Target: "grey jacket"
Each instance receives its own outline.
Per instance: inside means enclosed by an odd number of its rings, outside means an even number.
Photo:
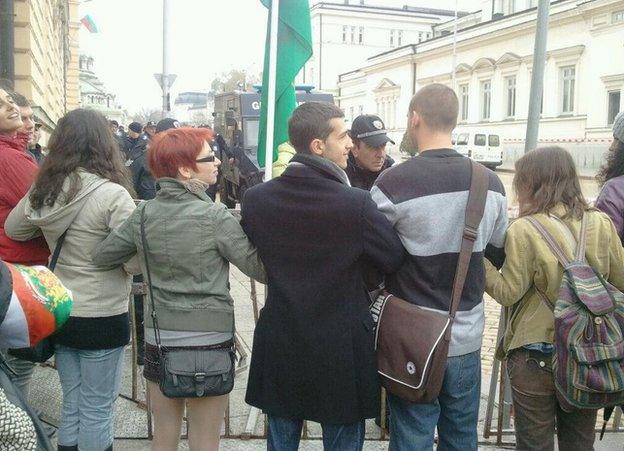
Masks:
[[[175,331],[208,332],[232,332],[234,327],[233,300],[229,292],[229,263],[233,263],[245,274],[261,282],[265,282],[265,271],[255,248],[250,242],[237,221],[223,204],[213,202],[200,187],[193,189],[175,179],[163,178],[157,181],[159,188],[155,199],[142,203],[137,210],[96,249],[94,260],[97,265],[120,265],[139,252],[139,261],[146,275],[144,253],[140,232],[141,211],[145,208],[145,230],[154,298],[160,328]],[[152,321],[148,320],[145,327],[153,327]]]
[[[73,292],[74,302],[71,317],[105,317],[119,315],[128,311],[128,302],[132,279],[122,266],[106,269],[94,265],[91,258],[94,248],[107,237],[111,230],[122,223],[135,209],[134,201],[126,189],[119,185],[80,169],[75,173],[80,177],[82,185],[81,190],[69,203],[65,204],[65,198],[62,193],[52,207],[45,206],[35,211],[30,204],[29,193],[15,207],[6,220],[5,229],[8,236],[16,241],[27,241],[42,233],[50,249],[54,249],[60,236],[68,230],[56,267],[55,273],[69,290]],[[138,272],[139,268],[131,261],[127,271]],[[69,178],[65,183],[63,192],[67,192],[69,185]]]

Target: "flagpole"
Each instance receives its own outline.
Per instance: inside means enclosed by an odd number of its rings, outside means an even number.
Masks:
[[[265,169],[264,180],[269,182],[272,178],[274,135],[276,85],[277,53],[278,17],[279,19],[279,0],[272,0],[270,11],[270,26],[269,63],[267,107],[266,141],[265,152]]]

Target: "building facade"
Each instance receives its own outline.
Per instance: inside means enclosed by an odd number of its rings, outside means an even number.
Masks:
[[[115,95],[107,91],[104,85],[97,76],[94,70],[94,60],[91,56],[85,55],[81,55],[79,59],[80,79],[80,106],[84,108],[91,108],[99,111],[103,114],[110,120],[116,120],[120,125],[125,125],[127,121],[127,112],[117,104],[115,100]]]
[[[78,33],[80,25],[78,15],[78,0],[14,0],[14,78],[15,90],[25,96],[32,102],[36,119],[44,125],[43,141],[59,120],[68,110],[77,108],[79,104],[79,48]]]
[[[337,94],[338,75],[365,63],[367,58],[375,54],[403,46],[408,43],[422,42],[433,37],[433,26],[454,17],[454,11],[406,6],[402,7],[394,7],[374,6],[375,0],[337,2],[321,2],[311,3],[310,13],[312,30],[313,54],[300,73],[296,83],[316,86],[317,90]]]
[[[213,120],[212,112],[214,111],[214,94],[198,91],[180,92],[176,97],[172,111],[172,116],[185,125],[213,125]]]
[[[526,130],[537,11],[532,0],[484,2],[484,9],[461,19],[469,24],[457,32],[455,82],[453,87],[453,35],[441,31],[453,28],[448,23],[433,28],[435,37],[429,41],[409,45],[370,57],[364,66],[340,76],[338,103],[348,116],[352,109],[379,113],[393,130],[397,143],[405,131],[408,106],[411,97],[419,88],[434,82],[446,84],[456,90],[460,102],[459,127],[492,130],[500,134],[504,145],[506,163],[510,165],[522,152]],[[574,153],[581,170],[592,171],[600,164],[611,137],[611,125],[616,114],[623,109],[622,94],[624,87],[624,3],[620,0],[561,0],[551,2],[547,46],[547,54],[539,138],[540,144],[562,144]]]

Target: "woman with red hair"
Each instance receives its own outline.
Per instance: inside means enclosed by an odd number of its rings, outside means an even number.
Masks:
[[[187,409],[189,445],[191,450],[218,450],[220,431],[227,402],[227,394],[207,396],[199,387],[197,393],[181,398],[167,397],[162,390],[172,395],[162,383],[166,376],[163,361],[172,362],[171,355],[188,351],[197,353],[193,361],[204,360],[207,351],[224,351],[233,357],[234,317],[233,300],[229,292],[229,263],[233,263],[246,275],[264,282],[265,273],[255,247],[250,243],[238,222],[222,204],[213,202],[205,193],[208,186],[216,182],[219,162],[211,146],[213,132],[208,129],[177,128],[158,134],[148,152],[149,165],[158,187],[156,198],[142,203],[128,220],[118,228],[96,249],[94,260],[100,266],[121,265],[138,252],[143,268],[143,273],[150,286],[151,301],[146,303],[145,319],[145,360],[144,375],[147,381],[154,418],[154,433],[153,450],[177,449],[185,405]],[[193,367],[190,372],[195,374],[208,372]],[[156,320],[152,315],[153,304]]]

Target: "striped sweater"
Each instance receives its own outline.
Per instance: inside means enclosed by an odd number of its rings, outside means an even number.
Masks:
[[[427,151],[385,171],[377,181],[371,192],[380,210],[393,224],[409,254],[401,268],[387,280],[386,286],[389,292],[422,307],[446,313],[449,308],[453,281],[456,270],[465,218],[465,211],[471,179],[471,168],[468,159],[451,149],[436,149]],[[507,207],[504,188],[497,175],[490,171],[490,182],[485,209],[473,251],[464,288],[452,332],[449,356],[463,355],[480,349],[484,325],[483,295],[485,286],[484,256],[499,268],[504,260],[504,241],[507,224]]]

